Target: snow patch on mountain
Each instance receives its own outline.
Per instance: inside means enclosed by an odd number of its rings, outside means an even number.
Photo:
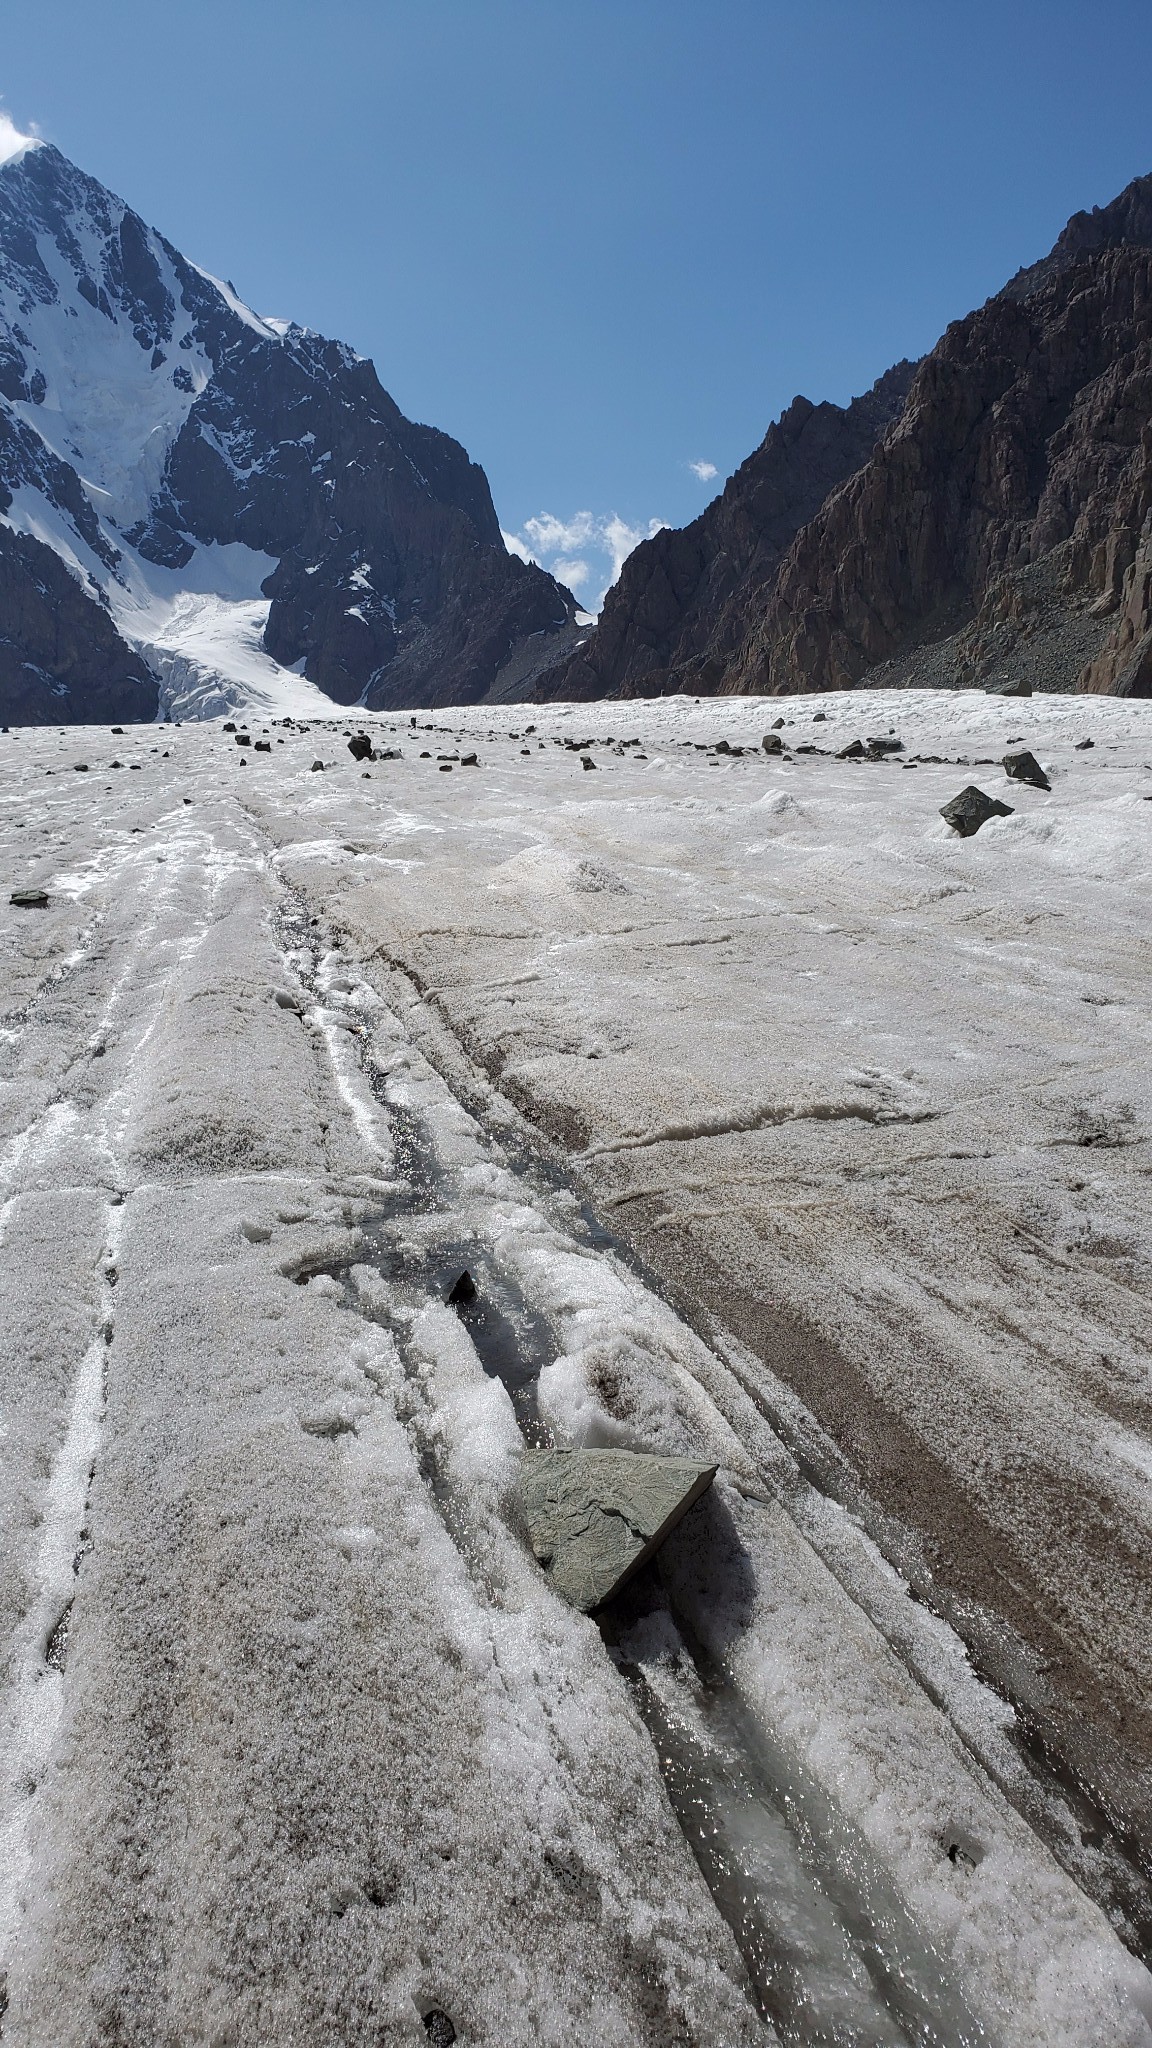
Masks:
[[[0,166],[24,154],[28,150],[40,147],[39,139],[34,136],[24,134],[17,129],[11,118],[4,110],[0,109]]]
[[[136,643],[160,682],[159,716],[185,720],[212,718],[247,707],[270,716],[331,717],[333,704],[313,683],[277,663],[261,645],[269,608],[267,600],[229,600],[211,593],[182,593],[152,639],[141,638]]]

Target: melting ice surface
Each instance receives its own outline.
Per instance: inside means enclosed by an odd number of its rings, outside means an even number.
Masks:
[[[759,2002],[788,2048],[898,2048],[898,2044],[922,2044],[925,2048],[974,2048],[988,2038],[948,1984],[941,1963],[907,1921],[863,1845],[788,1769],[771,1750],[721,1671],[709,1670],[692,1654],[658,1594],[650,1610],[620,1629],[604,1628],[658,1751],[670,1799],[709,1886],[740,1947]]]

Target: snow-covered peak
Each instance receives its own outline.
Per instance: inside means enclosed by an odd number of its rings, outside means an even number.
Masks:
[[[266,320],[254,312],[237,294],[232,286],[197,264],[191,264],[191,268],[218,292],[231,312],[253,331],[263,336],[282,338],[292,324],[284,321]]]
[[[4,110],[0,108],[0,166],[20,157],[27,151],[41,147],[39,139],[34,136],[24,134],[17,129],[11,118]]]
[[[92,630],[112,668],[116,641],[146,661],[168,701],[207,705],[291,690],[294,705],[319,682],[339,702],[367,701],[401,662],[409,695],[437,665],[467,697],[485,688],[517,644],[557,628],[557,586],[505,557],[484,473],[450,437],[408,421],[357,350],[285,320],[261,318],[228,283],[187,259],[128,206],[49,144],[22,137],[0,170],[0,554],[27,600],[0,599],[0,682],[55,716],[61,659],[47,635],[32,633],[45,554],[61,562],[99,618]],[[348,585],[348,572],[361,563],[366,582]]]

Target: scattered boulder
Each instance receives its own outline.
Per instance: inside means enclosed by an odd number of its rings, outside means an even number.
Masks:
[[[778,756],[783,750],[783,743],[775,731],[764,735],[762,745],[765,753]]]
[[[423,2026],[432,2048],[451,2048],[457,2037],[456,2030],[449,2016],[438,2008],[433,2008],[423,2015]]]
[[[1009,698],[1030,698],[1033,692],[1031,683],[1023,678],[1008,679],[1000,684],[989,685],[986,694]]]
[[[247,747],[251,745],[251,738],[249,734],[238,731],[235,735],[235,742],[238,747]]]
[[[869,736],[867,743],[868,754],[871,758],[876,759],[903,751],[904,747],[903,741],[895,737],[887,737]]]
[[[89,772],[89,768],[87,763],[78,762],[73,764],[74,771],[85,773]]]
[[[590,756],[584,754],[581,758],[581,765],[584,770],[594,770],[597,766]]]
[[[312,764],[311,772],[319,772],[323,771],[325,765],[322,760],[316,759]]]
[[[29,908],[48,908],[49,900],[47,892],[41,888],[29,887],[13,891],[10,897],[10,903],[16,907]]]
[[[1080,751],[1091,749],[1094,747],[1094,740],[1090,738],[1086,738],[1076,743],[1075,750]]]
[[[254,750],[257,751],[271,752],[271,742],[266,740],[257,740],[254,744]]]
[[[868,750],[861,740],[857,739],[850,742],[836,754],[835,758],[842,760],[857,759],[865,758]]]
[[[827,718],[827,714],[822,711],[813,714],[813,722],[826,722]]]
[[[1012,815],[1015,808],[991,797],[975,786],[970,784],[940,810],[940,814],[954,831],[963,837],[973,836],[991,817]]]
[[[457,1307],[468,1305],[476,1299],[478,1290],[469,1272],[466,1268],[458,1277],[446,1298],[447,1305]]]
[[[461,757],[460,765],[465,766],[474,766],[479,765],[477,753],[473,752]]]
[[[354,760],[359,761],[374,758],[371,740],[367,735],[361,733],[349,738],[348,749]]]
[[[232,721],[228,721],[223,724],[222,729],[224,732],[235,733],[236,729],[236,724]]]
[[[1002,765],[1009,778],[1043,790],[1050,790],[1051,784],[1040,765],[1029,750],[1023,749],[1004,755]]]
[[[586,1614],[603,1605],[648,1561],[687,1511],[711,1485],[717,1467],[681,1459],[614,1450],[527,1451],[521,1474],[521,1498],[532,1550],[556,1592]]]
[[[785,719],[781,715],[773,723],[772,730],[777,731],[781,729],[785,726]]]

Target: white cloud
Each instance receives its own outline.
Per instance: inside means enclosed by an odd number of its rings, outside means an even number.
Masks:
[[[4,109],[0,107],[0,164],[4,163],[38,139],[33,135],[20,132]]]
[[[711,462],[704,460],[689,462],[687,466],[700,482],[709,482],[718,475],[717,467]]]
[[[601,524],[590,512],[577,512],[571,520],[564,521],[547,512],[525,521],[524,532],[536,559],[559,553],[570,553],[595,541]]]
[[[667,522],[650,519],[645,527],[632,525],[617,514],[599,515],[580,510],[566,520],[546,511],[526,520],[520,533],[503,533],[507,548],[522,559],[534,560],[572,589],[588,585],[588,609],[598,611],[606,589],[616,581],[624,561],[641,542],[661,530]]]

